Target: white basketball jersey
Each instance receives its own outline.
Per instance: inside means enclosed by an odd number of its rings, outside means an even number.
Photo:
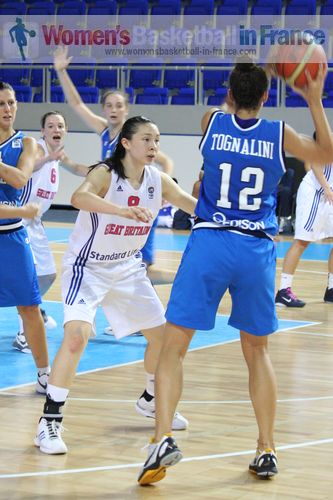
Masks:
[[[310,185],[317,190],[323,189],[322,188],[314,173],[312,169],[306,173],[305,177],[304,175],[303,181]],[[327,164],[323,169],[323,173],[328,183],[332,188],[333,186],[333,165],[331,164]]]
[[[45,213],[49,209],[58,190],[59,186],[59,161],[53,160],[44,164],[39,170],[34,172],[26,185],[23,189],[21,199],[22,204],[29,202],[35,202],[41,204],[41,215]],[[45,141],[41,139],[37,141],[42,147],[45,153],[45,157],[49,155]]]
[[[121,217],[115,215],[99,214],[91,212],[80,211],[73,231],[70,238],[69,251],[80,257],[80,264],[84,265],[87,260],[91,262],[104,262],[108,261],[115,262],[124,261],[132,256],[143,247],[147,239],[153,221],[156,217],[162,204],[162,189],[160,172],[155,167],[145,166],[143,181],[139,189],[134,189],[127,179],[118,178],[117,174],[112,171],[112,178],[110,186],[104,198],[109,201],[120,206],[140,206],[150,209],[154,218],[148,223],[138,222],[134,220]]]

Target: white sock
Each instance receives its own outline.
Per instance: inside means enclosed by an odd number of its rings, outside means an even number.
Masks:
[[[280,286],[279,290],[285,289],[287,288],[291,288],[294,276],[292,274],[282,273],[281,274]]]
[[[154,392],[155,378],[154,374],[152,374],[146,373],[146,390],[150,395],[154,396]]]
[[[50,384],[48,384],[47,389],[47,395],[49,399],[51,399],[56,402],[65,402],[69,392],[69,389],[55,386]]]
[[[21,317],[19,313],[18,315],[19,328],[19,332],[17,333],[22,334],[24,333],[23,322]]]
[[[48,374],[50,373],[50,366],[46,366],[48,367],[37,367],[38,373],[39,375]]]
[[[329,289],[333,288],[333,273],[329,273],[328,276],[328,287]]]

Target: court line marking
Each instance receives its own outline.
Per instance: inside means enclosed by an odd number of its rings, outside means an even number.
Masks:
[[[180,404],[201,405],[201,404],[208,405],[206,404],[215,405],[223,405],[252,404],[251,400],[180,400]],[[96,398],[72,397],[68,397],[67,400],[83,402],[108,403],[111,404],[135,404],[137,400],[135,399],[118,399]],[[298,402],[321,401],[326,401],[333,400],[333,395],[331,396],[321,396],[298,398],[277,399],[277,403],[291,403]],[[0,396],[9,396],[13,397],[24,398],[31,397],[31,394],[25,394],[13,393],[7,392],[9,393],[1,394],[0,392]]]
[[[141,463],[134,463],[94,467],[75,469],[65,469],[54,471],[33,472],[0,474],[0,479],[12,479],[28,477],[34,477],[51,476],[67,474],[74,474],[92,472],[110,471],[114,470],[135,468],[139,468],[144,463],[140,462]],[[254,449],[241,451],[224,453],[219,454],[195,456],[182,459],[183,463],[195,461],[201,461],[226,458],[247,455],[251,455],[256,452]],[[279,446],[278,446],[276,451],[280,451],[294,449],[333,443],[333,438],[318,440]]]
[[[101,371],[106,370],[127,366],[133,365],[139,363],[143,363],[143,359],[141,360],[134,360],[136,361],[122,363],[115,365],[87,370],[82,372],[76,373],[76,376],[79,376],[92,373],[96,373]],[[238,338],[216,343],[189,349],[189,352],[194,352],[196,351],[210,348],[228,344],[241,341],[239,337]],[[309,326],[322,324],[322,322],[305,322],[306,324],[301,325],[297,325],[277,330],[275,333],[295,330]],[[0,394],[6,391],[13,389],[21,388],[31,386],[35,384],[35,382],[31,382],[22,384],[0,388]],[[299,323],[299,320],[285,320],[291,323]],[[51,302],[56,303],[62,303],[59,301],[48,300],[43,303]],[[225,315],[218,315],[221,316],[227,316]]]

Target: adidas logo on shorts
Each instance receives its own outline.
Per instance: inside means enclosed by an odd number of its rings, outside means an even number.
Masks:
[[[79,300],[78,304],[86,304],[86,303],[83,298]]]

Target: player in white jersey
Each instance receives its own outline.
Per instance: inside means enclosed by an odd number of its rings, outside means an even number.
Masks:
[[[283,263],[279,289],[276,295],[275,301],[277,306],[294,307],[304,307],[305,302],[301,300],[293,293],[292,288],[293,278],[295,273],[300,259],[304,251],[310,243],[316,241],[333,236],[333,164],[325,165],[324,170],[321,165],[312,164],[308,164],[309,169],[298,188],[296,204],[295,234],[293,243],[286,254]],[[328,281],[323,300],[326,302],[333,303],[333,249],[331,249],[328,261]]]
[[[54,67],[67,100],[68,104],[89,128],[100,136],[101,140],[101,160],[109,158],[115,150],[119,137],[120,131],[128,115],[129,111],[128,98],[127,94],[117,89],[107,90],[103,95],[101,99],[102,110],[103,116],[97,115],[83,102],[70,77],[67,70],[72,58],[68,56],[68,46],[59,46],[55,52],[54,57]],[[156,221],[142,250],[142,257],[148,269],[149,277],[154,284],[161,284],[172,283],[175,273],[166,269],[158,267],[154,263],[154,240]],[[171,176],[173,169],[173,162],[167,155],[159,151],[156,156],[155,161],[161,170]],[[112,335],[113,333],[111,326],[104,329],[104,334]]]
[[[155,418],[154,391],[154,374],[162,342],[165,321],[163,307],[148,277],[139,252],[147,239],[150,229],[164,198],[192,214],[197,200],[183,191],[170,177],[151,166],[159,149],[159,132],[157,126],[147,118],[138,116],[127,120],[123,126],[117,147],[112,157],[94,166],[84,182],[72,196],[72,204],[80,210],[63,264],[62,291],[64,306],[64,339],[53,363],[44,411],[39,423],[35,444],[43,452],[49,454],[67,453],[67,448],[61,437],[62,407],[65,403],[78,364],[90,336],[94,334],[94,321],[97,307],[101,304],[117,339],[129,335],[140,329],[148,341],[145,354],[144,365],[147,375],[146,389],[137,402],[136,407],[140,414]],[[172,425],[174,429],[181,430],[187,428],[187,420],[175,412]]]
[[[21,218],[26,208],[20,208],[20,200],[21,190],[28,181],[32,172],[37,150],[37,145],[34,139],[23,136],[22,132],[14,130],[14,125],[17,109],[17,103],[14,90],[10,85],[4,82],[0,82],[0,205],[1,209],[0,232],[0,307],[9,307],[16,306],[23,320],[27,337],[29,341],[36,366],[38,370],[36,392],[45,393],[49,369],[49,364],[44,323],[40,312],[39,305],[41,301],[29,238]]]
[[[40,205],[40,216],[33,219],[23,221],[28,233],[35,260],[39,289],[42,296],[46,294],[56,278],[56,269],[55,264],[42,221],[42,217],[50,207],[59,188],[59,164],[76,175],[85,176],[88,171],[88,167],[73,162],[64,152],[64,141],[67,131],[67,125],[64,117],[59,111],[49,111],[41,117],[41,137],[38,141],[37,156],[32,176],[22,190],[21,203],[35,202]],[[22,320],[19,315],[19,331],[14,340],[13,346],[21,352],[26,353],[31,352],[25,337]],[[56,328],[56,321],[42,309],[40,309],[47,329]]]

